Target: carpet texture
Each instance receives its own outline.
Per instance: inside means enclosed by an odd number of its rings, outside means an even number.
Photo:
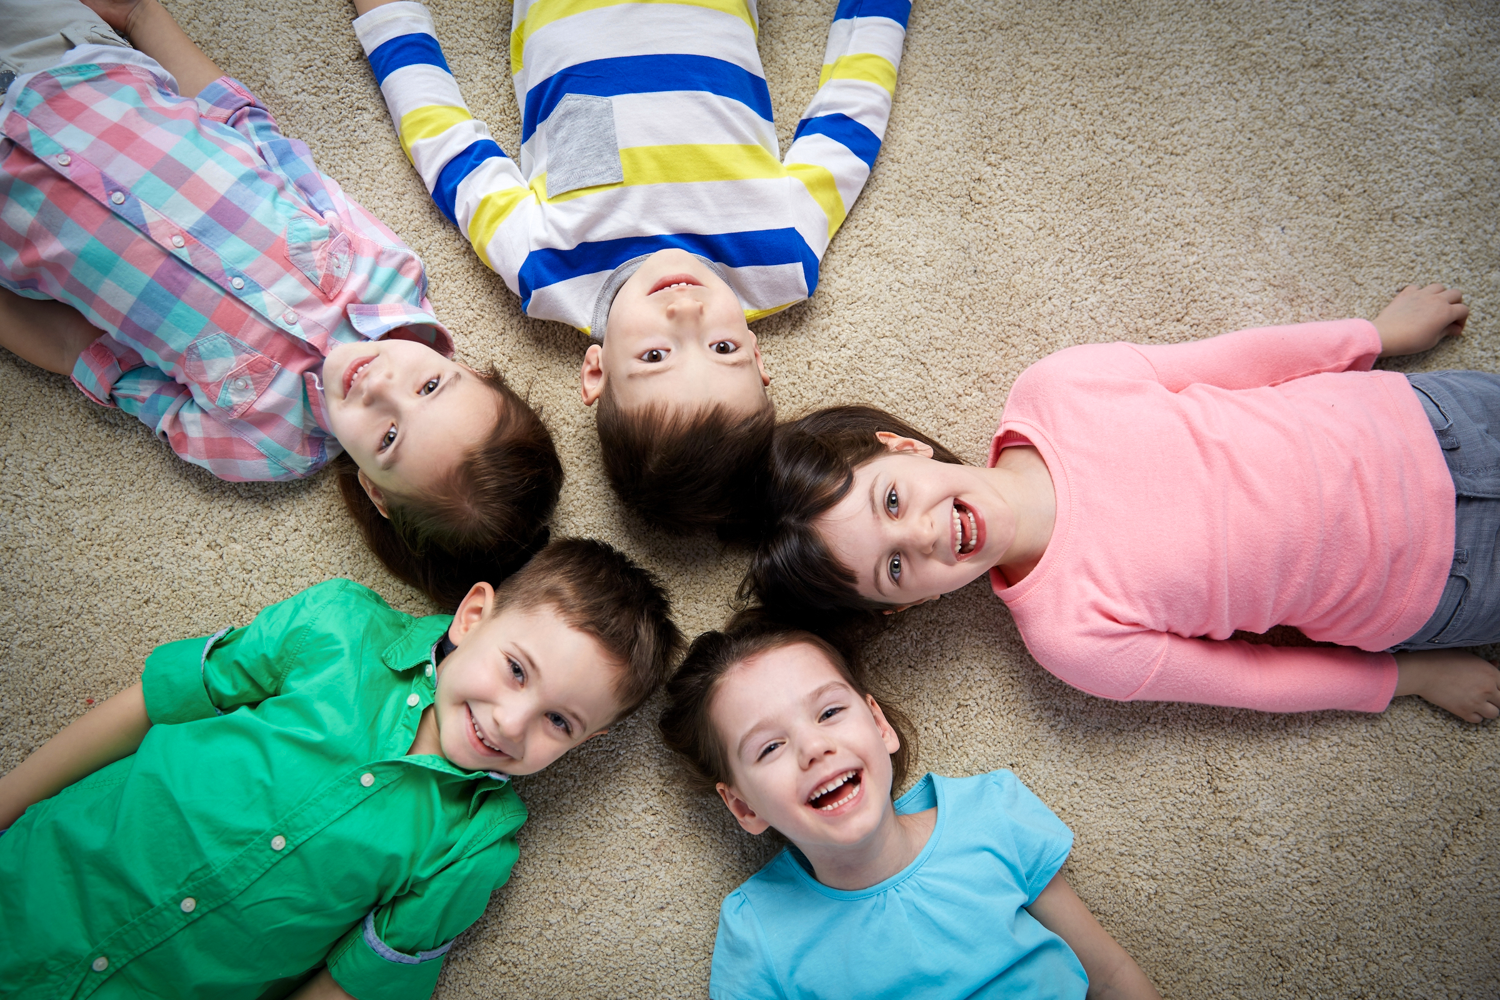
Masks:
[[[1058,348],[1090,341],[1176,342],[1249,326],[1374,314],[1406,282],[1439,280],[1465,288],[1474,314],[1465,336],[1399,367],[1500,369],[1500,11],[1489,2],[1199,3],[917,0],[887,139],[870,184],[828,252],[814,299],[758,325],[775,401],[785,415],[834,401],[872,401],[905,415],[971,460],[981,462],[1009,386],[1025,367]],[[1005,611],[981,583],[909,613],[871,649],[874,671],[920,725],[920,767],[955,776],[1009,766],[1077,833],[1066,876],[1167,997],[1492,997],[1500,995],[1500,731],[1466,725],[1413,698],[1378,716],[1339,713],[1281,716],[1180,705],[1106,703],[1066,688],[1031,661]],[[352,576],[412,612],[427,607],[364,552],[327,475],[296,485],[225,485],[176,459],[138,423],[90,404],[66,382],[4,354],[0,365],[0,768],[8,769],[96,700],[131,682],[154,644],[247,622],[258,609],[330,576]],[[449,955],[438,997],[685,997],[705,994],[719,900],[769,856],[717,803],[686,794],[654,736],[655,700],[637,717],[517,786],[532,810],[514,877]],[[415,247],[429,267],[432,300],[468,362],[494,361],[546,414],[568,471],[557,527],[619,544],[665,578],[689,635],[722,623],[746,556],[648,531],[618,510],[601,475],[592,414],[577,402],[582,335],[524,317],[516,299],[433,207],[403,155],[349,24],[353,10],[334,0],[173,1],[171,10],[216,61],[256,90],[327,171]],[[438,34],[471,107],[512,150],[520,129],[506,59],[510,6],[485,0],[435,0]],[[761,47],[784,147],[815,85],[834,0],[763,0]]]

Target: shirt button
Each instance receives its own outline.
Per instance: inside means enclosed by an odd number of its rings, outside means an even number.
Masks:
[[[108,958],[102,955],[93,960],[90,967],[97,972],[102,972],[106,970],[108,966]]]
[[[430,663],[425,669],[426,676],[431,677],[435,671],[433,667]]]
[[[185,239],[179,234],[175,234],[171,237],[171,241],[174,247],[181,248],[185,246]]]
[[[115,191],[110,196],[110,201],[116,205],[124,204],[123,203],[126,197],[124,193],[119,191]]]
[[[288,325],[292,325],[297,322],[298,316],[296,312],[292,310],[288,310],[283,313],[282,318],[283,322]]]
[[[411,693],[406,700],[406,704],[410,707],[414,707],[420,702],[420,696],[416,693]]]
[[[368,788],[374,784],[374,778],[373,774],[367,772],[361,776],[360,781],[361,785]]]
[[[271,838],[270,845],[273,851],[280,851],[286,846],[286,840],[284,836],[280,835],[276,835]]]
[[[180,909],[185,913],[191,913],[196,909],[197,902],[194,897],[185,897],[180,904]]]
[[[235,379],[233,384],[236,389],[244,390],[249,388],[251,383],[246,377],[239,377]]]
[[[236,276],[231,279],[231,286],[237,290],[243,289],[245,285],[244,279]]]
[[[57,156],[57,162],[63,166],[68,166],[71,162],[71,156],[65,152]]]

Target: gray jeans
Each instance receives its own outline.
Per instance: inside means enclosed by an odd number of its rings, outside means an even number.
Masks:
[[[1437,608],[1426,624],[1394,650],[1407,650],[1475,646],[1500,641],[1500,375],[1470,371],[1448,371],[1408,375],[1433,427],[1454,481],[1456,496],[1455,548],[1450,574]]]
[[[77,0],[0,0],[0,22],[4,27],[0,34],[0,93],[4,92],[17,75],[49,69],[57,65],[70,49],[83,44],[105,44],[130,48],[129,44],[92,11]]]

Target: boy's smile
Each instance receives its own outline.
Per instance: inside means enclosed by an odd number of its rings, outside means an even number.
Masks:
[[[439,754],[462,769],[521,775],[539,771],[585,740],[604,731],[620,707],[612,691],[617,668],[593,637],[568,625],[550,604],[528,607],[509,605],[492,614],[494,589],[477,583],[459,606],[448,636],[458,646],[439,664],[433,705],[424,713],[411,753]]]

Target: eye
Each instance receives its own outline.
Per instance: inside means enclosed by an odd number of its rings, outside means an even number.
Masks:
[[[763,759],[769,754],[781,745],[781,741],[773,741],[764,747],[757,756],[756,761]]]
[[[426,382],[419,391],[418,395],[426,395],[435,392],[440,383],[440,378],[434,377]]]
[[[830,706],[821,713],[818,721],[823,722],[833,718],[835,715],[844,710],[844,706]]]
[[[899,515],[899,500],[897,492],[893,485],[888,491],[885,498],[885,505],[887,512],[893,515]]]
[[[396,439],[397,435],[397,427],[393,424],[382,437],[380,441],[378,450],[383,451],[390,447]]]
[[[888,566],[889,577],[893,583],[899,584],[902,570],[902,562],[900,554],[893,554],[890,558]]]
[[[512,659],[507,660],[513,678],[520,682],[524,682],[525,677],[524,670],[516,660]]]
[[[719,354],[732,354],[738,350],[738,345],[731,341],[727,340],[722,340],[711,345],[711,350]]]
[[[567,719],[558,713],[554,712],[548,712],[545,717],[553,726],[562,731],[564,735],[571,736],[572,732],[572,728]]]
[[[644,352],[639,358],[641,361],[652,364],[659,363],[665,359],[665,352],[659,349],[651,349]]]

